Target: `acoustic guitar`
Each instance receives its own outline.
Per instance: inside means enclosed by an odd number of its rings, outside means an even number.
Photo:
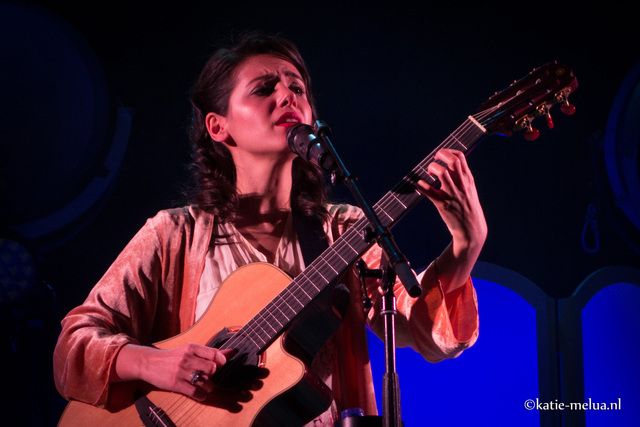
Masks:
[[[237,426],[289,426],[302,425],[328,408],[331,400],[330,390],[306,368],[310,360],[339,325],[341,316],[339,292],[331,292],[338,280],[359,257],[374,243],[365,237],[368,224],[366,218],[361,218],[293,280],[273,265],[262,263],[250,264],[240,268],[227,278],[206,312],[195,325],[180,335],[155,344],[157,348],[168,349],[192,342],[224,349],[236,348],[239,352],[216,372],[212,380],[218,386],[205,402],[199,402],[180,394],[154,389],[142,383],[115,384],[108,408],[102,409],[74,400],[68,404],[59,422],[60,426]],[[497,134],[510,135],[514,132],[524,130],[526,139],[536,139],[539,133],[532,125],[533,120],[543,115],[552,128],[550,109],[557,103],[565,114],[572,114],[576,110],[568,101],[568,96],[579,87],[575,76],[568,66],[553,62],[535,69],[526,76],[488,99],[477,112],[469,117],[373,207],[384,227],[391,227],[423,198],[416,188],[416,181],[423,180],[436,185],[435,179],[426,171],[437,151],[443,148],[453,148],[468,154],[486,135]],[[250,298],[238,298],[245,292],[245,284],[257,281],[262,285],[253,291]]]

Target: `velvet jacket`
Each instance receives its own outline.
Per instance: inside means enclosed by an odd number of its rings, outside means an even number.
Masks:
[[[54,353],[54,373],[56,385],[62,396],[102,407],[108,406],[111,374],[118,351],[127,343],[150,344],[182,333],[194,324],[197,293],[207,251],[211,242],[214,216],[193,207],[160,211],[142,227],[92,290],[83,304],[70,311],[62,322],[62,329]],[[410,346],[431,362],[456,357],[476,341],[478,334],[478,316],[476,294],[470,279],[455,294],[444,297],[443,290],[435,277],[427,277],[433,269],[428,269],[418,277],[423,287],[423,294],[417,298],[410,297],[399,282],[394,287],[397,298],[396,343],[399,347]],[[371,280],[367,287],[375,305],[367,314],[362,307],[360,280],[351,269],[342,281],[351,290],[350,305],[346,317],[334,336],[335,350],[332,390],[339,410],[352,407],[363,407],[367,414],[377,414],[367,343],[365,325],[381,336],[384,321],[380,315],[380,295],[377,282]],[[331,221],[325,225],[330,244],[362,216],[357,208],[344,205],[330,207]],[[378,268],[381,252],[375,244],[363,257],[369,268]]]

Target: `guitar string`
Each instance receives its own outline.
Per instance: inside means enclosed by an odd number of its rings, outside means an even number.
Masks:
[[[395,205],[391,199],[399,200],[395,193],[389,193],[377,206],[381,210],[385,212],[389,212],[388,206],[390,204]],[[453,147],[456,145],[462,145],[459,138],[457,138],[455,132],[451,136],[447,138],[443,144],[441,144],[441,148],[448,148]],[[461,138],[464,139],[464,132],[470,129],[477,128],[470,120],[467,120],[463,126],[458,130],[461,134]],[[427,159],[420,164],[414,169],[421,170],[424,176],[426,173],[426,165],[433,161],[433,155],[429,155]],[[409,186],[409,185],[405,180],[396,190],[402,190]],[[320,270],[316,270],[324,277],[325,275]],[[410,186],[415,188],[413,182]],[[390,218],[393,222],[393,217],[391,214]]]
[[[340,258],[340,262],[344,268],[348,263],[341,254],[345,251],[340,250],[340,246],[348,246],[355,255],[359,253],[349,244],[350,238],[349,233],[345,233],[342,239],[338,239],[331,248],[331,251],[327,251],[318,258],[324,261],[319,263],[315,262],[310,265],[310,273],[303,275],[297,288],[301,289],[308,299],[312,296],[304,289],[305,282],[314,286],[317,292],[323,287],[319,288],[314,284],[318,282],[318,279],[314,280],[309,276],[314,273],[321,276],[326,285],[329,281],[320,269],[318,269],[316,264],[327,266],[333,270],[333,274],[337,274],[341,269],[337,270],[334,269],[331,262],[327,262],[329,257],[333,257],[336,264],[338,260],[336,257]],[[159,409],[168,413],[174,409],[178,405],[177,412],[171,418],[177,421],[184,421],[184,416],[192,418],[197,415],[193,409],[194,407],[200,411],[204,410],[204,405],[200,405],[199,403],[180,394],[169,393],[164,400],[164,404],[160,405],[156,405],[156,410]],[[400,202],[405,209],[407,206],[397,197],[395,193],[390,192],[374,207],[383,212],[389,216],[390,222],[394,221],[395,215],[388,215],[389,205],[396,206],[398,205],[392,201]],[[283,300],[286,305],[293,309],[284,297],[286,293],[291,294],[302,307],[305,306],[295,294],[296,286],[292,287],[287,287],[285,292],[279,295],[277,299]],[[464,146],[456,136],[455,132],[442,143],[438,149],[443,148],[451,148],[456,144]],[[413,170],[421,170],[424,176],[427,172],[427,166],[433,161],[434,157],[433,152]],[[415,183],[409,183],[405,180],[400,183],[396,188],[400,194],[408,187],[415,192]],[[254,330],[250,328],[245,329],[247,337],[250,339],[251,334],[260,329],[264,330],[257,321],[253,322]],[[478,126],[469,123],[460,127],[457,131],[463,133]],[[357,230],[362,231],[357,222],[351,230]],[[258,319],[266,320],[264,309]],[[279,308],[279,304],[268,304],[273,305],[283,314],[286,314]],[[277,318],[277,316],[273,316],[281,326],[285,326]],[[285,316],[287,322],[291,320],[290,316]],[[174,400],[169,405],[165,405],[169,400]],[[235,345],[228,345],[227,348],[233,348]],[[482,118],[484,115],[478,115],[477,118]],[[486,115],[491,114],[490,110]],[[468,119],[465,123],[470,122]],[[252,340],[255,345],[255,340]],[[268,323],[272,330],[271,325]]]
[[[280,295],[274,300],[274,304],[268,304],[279,308],[278,300],[283,300],[286,306],[292,307],[287,301],[286,294],[293,296],[300,307],[304,307],[305,303],[309,301],[309,294],[305,291],[304,282],[297,286],[294,280],[293,285],[286,288],[284,293]],[[256,335],[260,335],[260,331],[269,335],[264,329],[261,323],[267,323],[273,330],[267,317],[273,317],[281,326],[285,326],[278,320],[277,316],[270,315],[272,311],[263,309],[248,328],[243,328],[247,336]],[[393,204],[391,199],[397,199],[396,194],[390,193],[379,202],[376,206],[378,210],[387,213],[389,204]],[[456,137],[455,132],[442,143],[440,148],[450,148],[456,145],[464,145],[460,143],[460,139]],[[426,166],[433,161],[434,156],[431,154],[413,170],[421,170],[423,177],[426,173]],[[477,128],[475,124],[468,119],[456,132],[460,131],[462,133],[470,129]],[[413,191],[416,185],[405,182],[404,180],[396,190],[402,190],[410,186]],[[295,292],[301,289],[307,298],[304,298],[308,301],[300,301]],[[322,272],[315,267],[316,262],[309,265],[315,268],[312,272],[319,273],[322,277],[324,282],[328,282]],[[307,279],[307,283],[314,282],[304,276],[298,282],[302,282]],[[277,310],[283,313],[282,309],[277,308]],[[269,342],[263,340],[263,345]],[[391,215],[389,220],[394,221]],[[460,135],[463,140],[465,135]],[[235,341],[241,337],[239,335]],[[327,266],[327,263],[322,264]]]
[[[206,405],[196,401],[192,399],[188,399],[192,403],[189,405],[182,405],[183,413],[179,419],[180,423],[178,424],[185,426],[189,426],[194,424],[194,420],[201,418],[202,413],[207,409]]]
[[[295,294],[296,289],[300,288],[307,297],[313,299],[304,289],[305,285],[311,284],[317,292],[324,288],[330,281],[317,266],[328,266],[333,272],[327,273],[335,275],[350,263],[342,256],[347,246],[354,255],[360,253],[348,242],[364,230],[364,221],[359,221],[352,227],[315,261],[300,275],[284,291],[268,304],[283,314],[286,320],[284,324],[274,315],[270,316],[282,327],[292,319],[280,308],[283,303],[290,308],[295,315],[296,311],[287,300],[286,294],[293,296],[298,304],[303,308],[305,306]],[[183,395],[170,392],[164,399],[163,404],[155,406],[156,410],[164,411],[167,415],[171,413],[170,419],[177,423],[188,422],[193,419],[204,410],[205,406]],[[427,167],[435,158],[435,152],[443,148],[451,148],[461,144],[468,152],[468,148],[459,140],[478,127],[470,120],[466,120],[461,126],[444,140],[440,145],[411,171],[421,171],[423,180],[427,173]],[[390,207],[397,207],[399,202],[402,206],[401,211],[406,210],[408,206],[395,193],[403,194],[407,190],[412,190],[409,194],[416,193],[415,183],[403,180],[390,192],[385,195],[374,207],[378,216],[381,211],[389,217],[390,224],[395,221],[396,215],[389,214]],[[252,341],[253,345],[258,345],[255,340],[251,339],[251,335],[259,334],[259,330],[265,332],[260,323],[265,322],[276,332],[267,319],[268,313],[265,306],[250,323],[249,327],[245,328],[243,334],[235,334],[220,348],[233,348],[242,347],[234,343],[241,344],[244,336]],[[492,113],[492,110],[473,116],[481,120]],[[325,284],[319,288],[315,285],[319,278],[313,279],[313,275],[320,276]],[[338,270],[333,268],[333,264],[343,264]],[[460,138],[456,137],[456,132],[460,132]],[[476,137],[472,144],[481,138]],[[348,233],[353,230],[358,231]]]
[[[412,172],[421,172],[417,174],[424,180],[428,174],[427,170],[427,166],[434,161],[435,154],[439,149],[446,148],[452,148],[457,145],[461,145],[465,148],[464,144],[460,144],[460,138],[463,138],[463,135],[459,138],[455,137],[456,132],[466,132],[476,126],[468,119],[464,124],[459,127],[456,131],[447,137],[443,143],[412,170]],[[420,199],[414,182],[407,182],[407,180],[403,180],[400,184],[385,196],[378,205],[384,212],[391,211],[390,207],[398,207],[392,200],[399,197],[395,194],[404,194],[408,189],[414,199]],[[388,215],[393,218],[397,215]]]
[[[172,424],[177,425],[187,411],[188,412],[195,402],[195,401],[179,393],[173,392],[167,392],[167,395],[159,402],[154,404],[153,410],[157,413],[164,413],[168,419]],[[162,418],[162,414],[158,417]]]
[[[481,132],[477,125],[468,119],[453,133],[447,137],[443,143],[420,163],[414,168],[412,172],[416,172],[420,178],[425,179],[428,174],[427,169],[428,165],[434,161],[435,155],[434,153],[443,148],[464,148],[468,152],[471,147],[466,146],[460,141],[469,137],[469,133],[473,139],[472,143],[478,142],[483,132]],[[407,190],[411,190],[406,197],[412,197],[414,202],[420,199],[420,196],[416,189],[414,182],[407,182],[406,178],[395,188],[384,197],[378,205],[390,218],[395,218],[398,214],[388,214],[391,210],[399,208],[393,200],[400,197],[396,194],[404,195]],[[478,137],[474,133],[479,133]]]
[[[250,334],[258,334],[256,331],[262,329],[259,323],[262,321],[267,321],[266,316],[270,311],[270,307],[282,300],[286,301],[287,294],[291,294],[297,289],[292,289],[291,284],[290,286],[271,302],[255,317],[250,322],[223,345],[223,348],[242,348],[243,340],[244,336]],[[312,284],[317,292],[318,288],[314,286],[314,281],[307,276],[316,271],[313,269],[307,269],[294,280],[298,288],[307,284]],[[352,250],[351,246],[346,239],[332,245],[333,250],[348,246]],[[223,369],[223,371],[219,376],[222,378],[228,378],[233,369]],[[307,302],[301,302],[296,298],[299,303],[298,311],[305,307]],[[322,259],[332,255],[331,251],[321,255]],[[257,348],[253,351],[261,349]],[[307,296],[308,294],[305,290]]]
[[[341,270],[335,270],[326,258],[335,254],[344,262],[344,258],[340,254],[340,243],[348,243],[349,238],[337,240],[332,246],[332,250],[322,254],[319,259],[324,262],[310,264],[308,273],[300,275],[263,309],[243,328],[225,343],[224,348],[237,348],[244,338],[249,339],[258,350],[271,341],[275,336],[265,329],[264,323],[277,334],[281,332],[273,328],[272,321],[276,321],[282,328],[291,320],[291,316],[287,316],[281,307],[287,306],[293,310],[293,315],[298,314],[290,303],[291,299],[286,297],[293,297],[301,309],[305,307],[307,303],[313,299],[313,292],[311,295],[305,289],[305,285],[311,284],[317,293],[330,282],[317,265],[331,268],[334,274]],[[463,148],[468,151],[469,147],[465,146],[460,140],[466,140],[472,131],[478,132],[478,126],[468,118],[460,127],[445,139],[443,143],[420,163],[412,172],[419,171],[422,179],[427,175],[427,165],[434,161],[436,151],[443,148]],[[398,207],[394,200],[399,200],[396,192],[402,194],[406,189],[416,194],[415,183],[404,180],[396,187],[394,192],[387,193],[375,207],[378,215],[382,212],[389,217],[389,222],[392,223],[395,219],[395,215],[389,215],[389,206]],[[487,115],[491,113],[491,109],[485,113],[475,115],[476,120],[481,120]],[[285,323],[274,314],[275,310],[285,315]],[[318,274],[325,284],[319,288],[314,284],[319,282]],[[262,347],[257,340],[251,337],[259,337],[262,342]],[[480,138],[473,134],[474,143]],[[315,280],[309,276],[313,275],[317,276]],[[335,262],[340,261],[334,257]],[[354,250],[355,255],[359,252]],[[406,207],[403,202],[401,206]],[[304,295],[300,295],[301,290]]]
[[[310,297],[309,292],[304,291],[305,299],[301,301],[302,298],[298,297],[295,292],[303,288],[308,283],[313,283],[314,281],[307,276],[317,272],[314,268],[306,270],[294,280],[294,286],[289,286],[279,295],[251,321],[251,325],[245,327],[243,332],[251,333],[256,329],[260,329],[260,321],[266,320],[266,316],[270,311],[271,306],[276,305],[280,301],[284,301],[284,305],[292,308],[294,315],[307,304]],[[344,241],[339,241],[333,248],[334,252],[336,248],[339,250],[341,245],[348,245],[348,242]],[[292,317],[288,316],[285,323],[286,324]],[[296,300],[294,305],[291,299],[291,296]],[[326,253],[321,255],[323,258],[328,254]],[[232,339],[231,345],[237,339]],[[284,310],[278,310],[282,312]],[[297,305],[297,307],[292,306]]]
[[[295,316],[299,310],[305,307],[306,305],[316,295],[310,294],[311,289],[305,288],[305,284],[317,281],[309,278],[310,273],[320,274],[324,281],[326,276],[319,270],[310,268],[297,277],[294,281],[298,283],[298,286],[289,286],[279,295],[275,298],[252,319],[248,325],[243,328],[225,343],[224,348],[238,348],[233,345],[246,335],[259,349],[260,345],[249,335],[254,334],[261,328],[263,332],[267,332],[260,325],[261,321],[266,321],[268,316],[276,310],[285,315],[285,323],[281,322],[278,318],[273,316],[277,322],[283,326]],[[336,242],[333,250],[344,244],[349,245],[347,241]],[[290,308],[293,312],[294,316],[286,315],[285,310],[285,306]],[[268,341],[262,340],[262,345],[265,345]],[[295,305],[291,297],[295,300]]]
[[[169,421],[175,425],[191,425],[193,420],[197,420],[206,409],[207,405],[197,401],[182,394],[174,392],[168,392],[167,396],[163,399],[162,403],[155,405],[154,410],[164,412],[166,415]]]
[[[310,274],[304,275],[297,287],[295,280],[292,287],[288,286],[282,294],[277,297],[274,301],[278,300],[282,300],[289,308],[293,309],[285,297],[286,292],[292,295],[301,306],[304,307],[299,298],[295,296],[296,287],[301,289],[307,297],[311,297],[304,289],[304,281],[312,284],[318,292],[320,290],[314,285],[314,281],[309,277],[312,273],[319,274],[322,278],[325,284],[329,282],[324,274],[319,270],[315,264],[324,265],[328,265],[332,270],[335,275],[342,269],[336,270],[332,267],[332,263],[327,263],[327,257],[333,256],[337,262],[336,254],[342,264],[347,265],[348,263],[341,254],[339,246],[343,244],[348,245],[357,256],[357,252],[349,243],[349,237],[345,232],[344,239],[340,239],[332,245],[331,251],[327,251],[319,257],[325,263],[317,263],[315,262],[310,265],[311,269]],[[394,192],[390,192],[374,207],[384,213],[389,217],[391,224],[395,219],[395,215],[388,215],[389,205],[396,206],[399,202],[406,211],[407,206],[404,203]],[[254,327],[243,328],[246,332],[241,335],[235,334],[237,338],[224,347],[231,348],[235,347],[232,342],[239,341],[242,335],[246,336],[250,339],[251,333],[256,334],[259,329],[265,332],[258,320],[266,321],[266,314],[264,308],[256,318],[256,321],[250,321]],[[455,132],[445,140],[438,149],[445,148],[451,148],[456,145],[462,145],[468,152],[468,147],[461,143],[459,139],[455,137]],[[427,158],[420,163],[414,170],[420,170],[423,174],[423,178],[427,173],[427,168],[430,163],[434,161],[434,155],[430,154]],[[415,183],[406,183],[406,179],[395,189],[401,194],[408,187],[415,192]],[[285,315],[286,323],[291,320],[291,317],[286,315],[277,303],[270,304],[281,313]],[[493,108],[483,113],[475,115],[476,119],[481,119],[490,115],[495,108]],[[458,128],[463,132],[478,127],[468,119],[469,124],[465,127]],[[269,316],[274,318],[279,323],[281,327],[285,325],[279,321],[277,316]],[[266,323],[276,332],[278,332],[268,322]],[[483,135],[481,135],[475,138],[477,142]],[[256,346],[257,344],[254,339],[252,341]],[[360,228],[355,226],[351,229],[356,229]],[[199,408],[205,408],[201,404]],[[195,404],[195,401],[189,400]]]
[[[197,409],[202,406],[196,401],[180,394],[174,401],[173,404],[168,408],[172,411],[168,418],[176,425],[190,425],[189,421],[196,415]]]
[[[397,199],[397,196],[394,194],[392,192],[388,198],[383,198],[382,202],[378,206],[384,213],[389,210],[384,208],[393,201],[387,200],[389,198]],[[454,146],[454,144],[460,144],[459,139],[454,136],[449,138],[448,137],[449,143],[448,145],[446,140],[444,146]],[[289,290],[291,294],[295,297],[294,291],[297,289],[302,289],[304,292],[304,285],[297,288],[293,287]],[[322,271],[316,270],[317,274],[318,273],[326,280],[325,276]],[[261,316],[258,317],[259,320],[264,320],[264,313],[261,313]],[[432,158],[428,158],[427,161],[430,162]],[[423,171],[424,174],[424,168],[420,167]],[[392,221],[393,219],[391,216],[390,218]],[[299,302],[298,298],[295,299]],[[322,265],[327,265],[326,263]],[[314,264],[310,265],[313,266]],[[335,273],[335,268],[334,271]],[[281,311],[283,310],[278,310]],[[280,323],[282,322],[277,322]]]

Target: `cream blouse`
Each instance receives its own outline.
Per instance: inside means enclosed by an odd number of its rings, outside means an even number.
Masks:
[[[223,281],[233,272],[241,266],[254,262],[267,262],[266,256],[250,244],[246,238],[230,223],[214,225],[213,239],[205,259],[205,265],[200,281],[196,310],[196,321],[200,318],[215,296]],[[289,213],[279,245],[276,251],[274,265],[294,277],[304,269],[304,262],[302,252],[296,236],[291,213]]]
[[[203,315],[224,281],[228,276],[241,266],[255,262],[267,262],[266,256],[258,250],[230,223],[214,225],[214,240],[207,253],[203,273],[201,277],[196,307],[196,321]],[[284,230],[275,255],[275,259],[273,264],[293,277],[300,273],[305,267],[301,248],[293,226],[292,213],[288,214],[285,225]],[[334,357],[334,346],[331,339],[319,352],[317,357],[312,361],[311,370],[330,387],[332,383],[331,365]],[[335,401],[331,402],[329,409],[304,426],[331,426],[338,419]]]

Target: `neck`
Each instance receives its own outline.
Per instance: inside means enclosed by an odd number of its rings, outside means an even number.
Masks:
[[[237,187],[241,202],[239,208],[239,214],[243,216],[248,215],[259,215],[290,210],[290,196],[292,184],[292,167],[293,157],[288,155],[281,158],[254,158],[250,161],[236,162],[237,180]]]

